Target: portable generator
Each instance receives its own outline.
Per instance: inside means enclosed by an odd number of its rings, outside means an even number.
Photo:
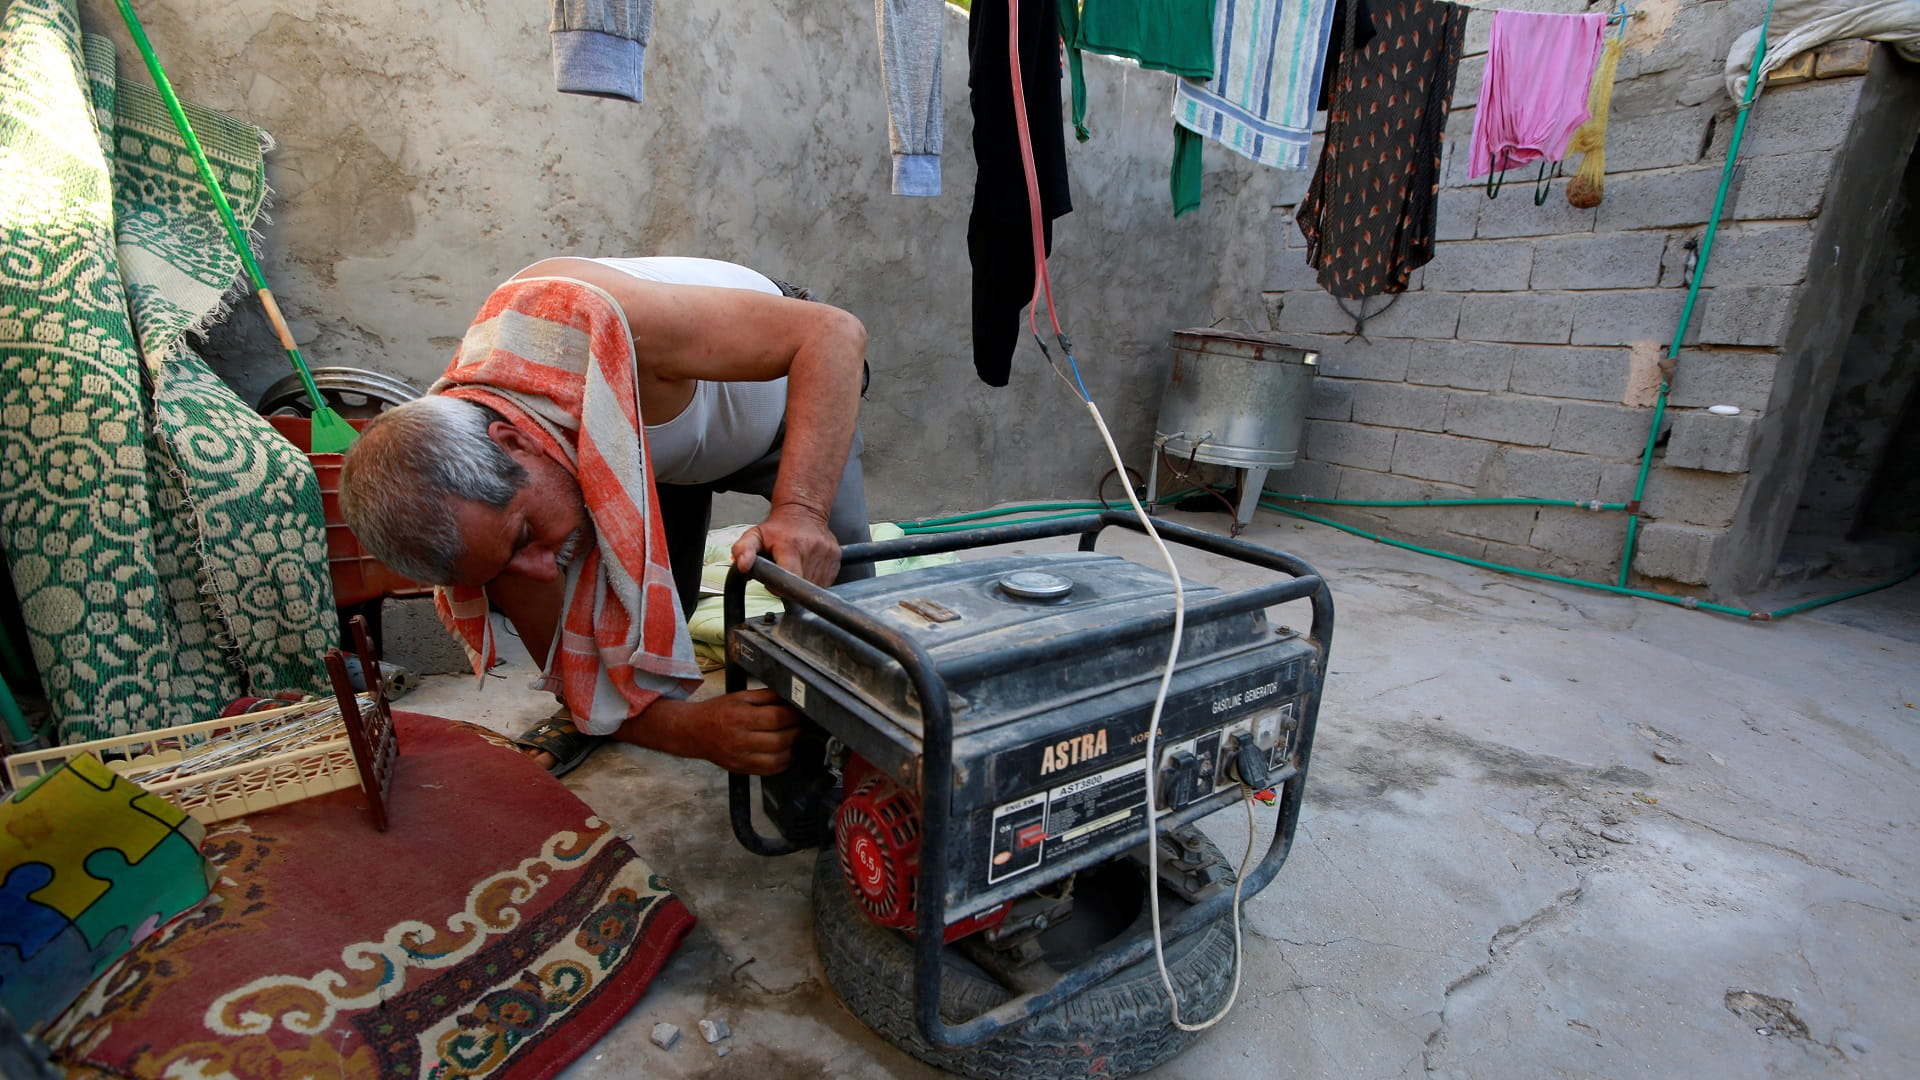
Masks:
[[[1191,1039],[1169,1022],[1142,900],[1158,888],[1167,958],[1198,1000],[1180,999],[1188,1017],[1224,1002],[1233,953],[1223,950],[1237,872],[1192,823],[1258,793],[1278,804],[1278,824],[1263,856],[1239,887],[1248,896],[1267,886],[1285,859],[1298,818],[1333,625],[1332,597],[1317,572],[1294,556],[1165,521],[1156,525],[1163,539],[1279,573],[1279,580],[1241,592],[1185,583],[1184,632],[1148,763],[1148,730],[1175,623],[1174,585],[1166,573],[1094,549],[1105,527],[1143,528],[1132,515],[1114,512],[849,546],[842,559],[868,562],[1079,534],[1078,552],[991,555],[820,589],[764,560],[726,583],[730,691],[756,677],[809,719],[789,772],[763,781],[761,805],[781,835],[763,836],[754,825],[749,777],[730,778],[735,835],[752,851],[772,855],[822,845],[815,876],[816,936],[835,993],[869,1026],[917,1056],[962,1073],[1004,1076],[1010,1060],[1028,1075],[1125,1075],[1170,1057]],[[1157,1005],[1136,1018],[1139,1031],[1117,1030],[1111,1006],[1076,1010],[1080,997],[1150,975]],[[745,581],[756,578],[787,602],[787,612],[742,620]],[[1269,623],[1267,608],[1304,599],[1312,608],[1307,632]],[[1157,865],[1147,867],[1148,783],[1161,811]]]

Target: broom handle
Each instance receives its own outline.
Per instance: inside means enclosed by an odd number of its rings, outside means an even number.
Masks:
[[[129,0],[116,0],[122,18],[194,162],[204,185],[212,198],[233,246],[240,257],[264,309],[284,349],[292,362],[306,392],[317,411],[326,407],[232,209],[231,205],[214,175],[209,162]]]

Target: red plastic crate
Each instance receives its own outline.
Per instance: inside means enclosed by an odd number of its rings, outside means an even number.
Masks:
[[[266,417],[272,426],[307,455],[319,481],[326,526],[326,539],[330,573],[339,607],[347,607],[383,597],[411,598],[432,595],[432,587],[407,579],[367,553],[345,523],[339,505],[339,488],[344,455],[311,453],[311,421],[305,417],[275,416]],[[356,431],[365,427],[369,420],[349,420]]]

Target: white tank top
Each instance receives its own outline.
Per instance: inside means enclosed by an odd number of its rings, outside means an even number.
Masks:
[[[771,279],[747,267],[720,260],[691,257],[656,256],[627,258],[596,258],[591,261],[614,268],[637,278],[673,284],[746,289],[778,295],[782,292]]]
[[[788,381],[784,377],[769,381],[739,382],[696,381],[692,400],[678,415],[657,424],[644,425],[656,482],[679,484],[711,483],[761,459],[772,449],[785,414]],[[591,260],[642,279],[672,284],[744,289],[779,295],[782,291],[767,277],[746,267],[714,259],[662,256],[634,258],[603,258]]]

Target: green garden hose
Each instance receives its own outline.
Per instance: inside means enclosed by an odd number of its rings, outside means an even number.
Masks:
[[[1879,583],[1766,611],[1737,607],[1653,591],[1591,581],[1522,568],[1458,554],[1381,535],[1314,514],[1274,503],[1275,499],[1347,506],[1531,505],[1621,511],[1625,504],[1595,504],[1573,500],[1533,499],[1475,499],[1420,501],[1402,500],[1347,500],[1270,494],[1258,502],[1260,508],[1312,522],[1382,544],[1475,567],[1575,587],[1757,621],[1771,621],[1889,588],[1920,574],[1920,564]],[[974,521],[1027,514],[1043,515],[1021,518],[1021,523],[1057,520],[1110,508],[1098,502],[1053,502],[1020,504],[901,523],[902,530],[912,535],[945,533],[975,528]],[[1160,497],[1158,505],[1181,500],[1203,489],[1195,488]]]
[[[1774,0],[1768,0],[1745,90],[1742,96],[1711,214],[1702,239],[1697,262],[1690,280],[1684,306],[1666,354],[1668,365],[1661,378],[1651,425],[1643,451],[1631,503],[1635,510],[1628,520],[1616,583],[1623,588],[1629,579],[1639,523],[1638,507],[1643,499],[1672,382],[1672,363],[1677,357],[1694,312],[1699,292],[1707,270],[1752,106],[1764,76],[1761,72]]]

